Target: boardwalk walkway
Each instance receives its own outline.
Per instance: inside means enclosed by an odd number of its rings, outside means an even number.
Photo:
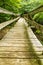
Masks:
[[[38,63],[40,63],[39,59],[35,54],[32,48],[30,40],[28,37],[27,30],[25,24],[25,20],[22,18],[20,18],[17,23],[16,23],[14,27],[13,26],[11,30],[10,28],[10,30],[3,38],[0,42],[0,65],[42,65]]]

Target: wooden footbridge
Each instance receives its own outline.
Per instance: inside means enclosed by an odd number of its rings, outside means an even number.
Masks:
[[[8,32],[0,39],[0,65],[43,65],[43,53],[42,55],[43,51],[43,46],[42,45],[33,32],[31,28],[28,24],[26,19],[25,18],[21,18],[20,16],[12,20],[8,21],[5,22],[0,24],[0,32],[4,30],[5,28],[11,24],[13,24],[15,25],[8,30],[10,31],[6,31]],[[4,12],[8,13],[6,14],[11,13],[12,16],[13,14],[13,13],[6,11],[8,12],[4,11],[3,14]],[[2,13],[1,10],[0,12]],[[16,22],[15,24],[13,23]],[[2,10],[3,10],[3,9],[2,8]],[[29,20],[28,19],[28,21],[29,21]],[[0,35],[1,35],[1,34],[0,33]]]

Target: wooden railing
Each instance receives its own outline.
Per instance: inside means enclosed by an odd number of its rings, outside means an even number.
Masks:
[[[40,12],[43,12],[43,5],[42,5],[38,7],[32,11],[31,10],[29,14],[32,15],[36,14]]]
[[[14,19],[9,21],[4,22],[0,24],[0,30],[7,26],[8,25],[14,22],[15,21],[16,21],[21,17],[18,17]]]
[[[0,7],[0,13],[11,14],[9,15],[19,16],[19,14],[16,14],[5,9]]]

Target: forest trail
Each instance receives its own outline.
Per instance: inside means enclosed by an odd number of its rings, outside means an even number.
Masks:
[[[0,65],[39,65],[38,62],[39,64],[39,60],[38,60],[36,55],[34,53],[33,48],[32,50],[30,39],[28,37],[27,31],[25,23],[25,19],[24,18],[20,18],[17,23],[16,23],[14,27],[13,26],[11,30],[10,28],[10,30],[3,38],[0,42]]]

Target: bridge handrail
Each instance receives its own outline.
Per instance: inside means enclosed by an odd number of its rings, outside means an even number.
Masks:
[[[43,12],[43,5],[40,5],[40,6],[36,8],[29,12],[32,16],[33,15],[40,12]]]
[[[14,22],[15,21],[16,21],[21,17],[18,17],[14,19],[9,21],[4,22],[0,24],[0,30],[1,30],[8,25]]]
[[[19,16],[19,14],[16,14],[5,9],[0,7],[0,13],[11,14],[9,15]]]
[[[43,58],[42,53],[43,55],[43,46],[39,40],[37,38],[30,27],[27,28],[28,35],[32,44],[33,48],[35,52],[38,56],[39,58],[41,58],[42,55]],[[43,59],[40,59],[40,60],[42,65],[43,65]],[[39,51],[40,50],[40,52],[36,52]],[[30,32],[29,33],[29,31],[30,31]],[[40,55],[40,56],[39,56],[39,55]]]
[[[40,58],[41,64],[43,65],[43,59],[41,59],[43,57],[42,55],[43,53],[43,46],[36,36],[35,35],[32,30],[30,26],[29,28],[26,21],[25,24],[27,29],[27,33],[31,43],[33,49],[35,53],[35,55],[36,53],[39,58]],[[39,51],[40,51],[40,52],[39,53]],[[41,56],[42,56],[42,57],[41,57]]]
[[[35,27],[33,28],[39,29],[43,34],[43,25],[42,25],[38,23],[33,20],[29,20],[31,19],[25,17],[25,19],[29,25]]]

